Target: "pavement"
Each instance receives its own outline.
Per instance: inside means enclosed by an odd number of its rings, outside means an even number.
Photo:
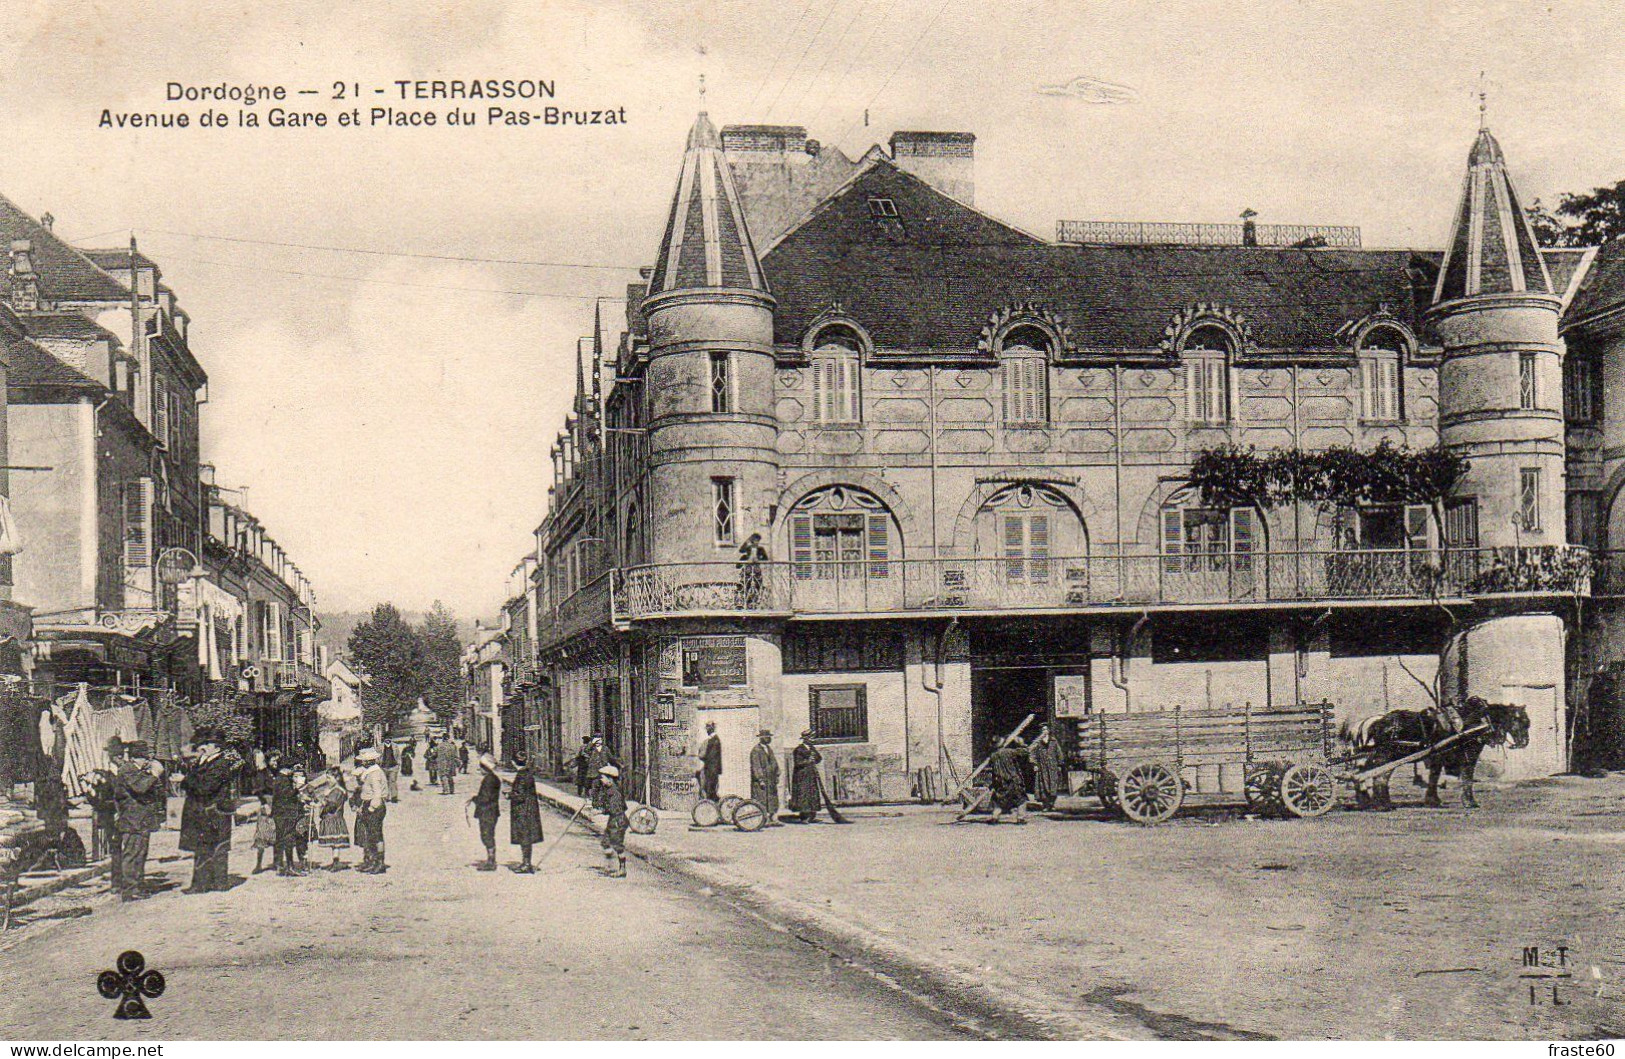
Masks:
[[[0,1036],[13,1040],[184,1039],[955,1039],[982,1036],[997,1029],[963,1023],[820,948],[710,898],[680,879],[634,863],[626,880],[603,876],[597,839],[579,827],[564,836],[535,876],[473,870],[483,851],[464,817],[464,794],[447,798],[430,789],[404,793],[387,818],[389,872],[382,876],[320,871],[298,879],[254,874],[249,828],[237,828],[231,865],[236,885],[226,894],[182,895],[190,864],[176,853],[172,829],[157,835],[153,871],[169,889],[145,901],[120,904],[95,883],[72,887],[25,908],[17,928],[0,939]],[[150,1002],[151,1022],[113,1021],[113,1005],[96,994],[96,975],[131,948],[168,979],[165,993]],[[549,840],[563,823],[546,820]]]
[[[1026,826],[955,823],[953,811],[933,806],[842,809],[852,825],[785,826],[748,835],[729,827],[693,829],[685,815],[666,812],[653,836],[631,836],[630,849],[653,867],[689,878],[947,1006],[1045,1037],[1220,1039],[1563,1039],[1625,1036],[1625,774],[1480,788],[1481,810],[1463,811],[1452,788],[1444,810],[1409,804],[1392,813],[1339,811],[1315,821],[1249,819],[1239,811],[1191,812],[1152,830],[1109,818],[1081,799]],[[561,812],[573,811],[578,799],[555,789],[547,797]]]

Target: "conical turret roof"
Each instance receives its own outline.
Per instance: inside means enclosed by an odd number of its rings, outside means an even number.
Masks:
[[[648,288],[649,297],[680,290],[716,288],[754,290],[766,295],[769,291],[748,230],[740,198],[717,131],[703,111],[689,132],[677,190]]]
[[[1550,295],[1552,286],[1531,227],[1508,173],[1501,147],[1487,128],[1481,128],[1471,151],[1463,193],[1434,296],[1434,304],[1476,296],[1526,292]]]

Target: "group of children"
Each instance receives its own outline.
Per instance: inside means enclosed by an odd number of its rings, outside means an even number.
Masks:
[[[268,789],[260,793],[253,844],[256,854],[255,875],[266,870],[265,850],[272,850],[272,866],[279,876],[301,876],[310,872],[309,847],[313,836],[317,844],[333,851],[327,870],[341,870],[347,867],[341,852],[351,844],[346,808],[356,787],[339,764],[308,777],[303,763],[273,752],[267,760],[271,777]]]

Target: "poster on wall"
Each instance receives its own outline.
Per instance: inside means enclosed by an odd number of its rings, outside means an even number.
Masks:
[[[702,690],[718,690],[742,687],[748,685],[746,644],[744,636],[717,636],[685,639],[682,643],[682,686]]]
[[[1054,714],[1058,717],[1071,717],[1082,716],[1088,713],[1088,689],[1089,677],[1087,673],[1067,674],[1058,674],[1053,676],[1054,696]]]

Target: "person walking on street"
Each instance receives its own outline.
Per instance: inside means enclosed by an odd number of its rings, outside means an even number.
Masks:
[[[457,746],[459,768],[461,773],[467,775],[469,770],[470,760],[470,750],[466,740],[459,740]]]
[[[497,761],[487,753],[480,758],[479,763],[482,774],[480,786],[469,803],[473,808],[473,816],[478,822],[481,842],[486,852],[486,860],[478,866],[478,870],[488,872],[496,870],[495,828],[500,815],[502,785],[497,773]]]
[[[713,802],[719,799],[718,789],[722,766],[722,745],[714,722],[707,722],[706,729],[707,737],[698,755],[701,767],[699,773],[702,798]]]
[[[381,874],[388,870],[385,861],[384,821],[387,808],[387,783],[382,768],[378,765],[379,753],[369,748],[359,752],[356,757],[359,773],[359,806],[356,825],[356,840],[363,849],[363,862],[358,871],[370,874]]]
[[[205,728],[194,732],[193,745],[198,753],[181,778],[181,788],[185,795],[181,819],[180,849],[194,854],[193,879],[185,892],[192,894],[223,891],[229,888],[229,852],[235,806],[233,783],[238,769],[235,759],[223,751],[220,734]]]
[[[592,737],[583,734],[580,748],[570,761],[573,768],[577,797],[587,798],[592,794],[593,771],[591,765]]]
[[[455,793],[455,777],[458,767],[458,752],[456,746],[448,739],[440,743],[436,751],[436,762],[442,795],[450,795]]]
[[[255,854],[255,866],[251,873],[256,875],[265,871],[264,856],[268,849],[273,853],[273,866],[276,860],[275,852],[276,842],[276,826],[272,811],[272,793],[268,791],[258,795],[255,819],[255,827],[252,844]]]
[[[302,820],[306,815],[306,807],[298,789],[294,773],[297,764],[285,760],[278,763],[277,771],[272,781],[270,801],[270,809],[274,824],[274,866],[278,876],[290,876],[306,874],[298,865],[298,831]]]
[[[588,748],[589,780],[594,783],[602,768],[607,765],[613,765],[619,768],[620,763],[609,751],[602,735],[594,733]]]
[[[1053,810],[1059,796],[1066,793],[1067,778],[1063,754],[1048,725],[1042,725],[1028,751],[1034,777],[1034,799],[1043,811]]]
[[[626,864],[625,841],[629,823],[626,800],[617,783],[619,771],[614,765],[605,765],[599,771],[599,786],[593,791],[593,806],[607,816],[600,841],[606,859],[605,872],[609,877],[622,878],[626,877]]]
[[[818,767],[822,760],[821,755],[812,741],[813,733],[809,730],[802,733],[800,745],[793,749],[790,791],[788,807],[800,823],[809,823],[815,820],[821,805],[822,797],[820,777]]]
[[[124,750],[122,742],[115,736],[107,745],[110,766],[93,770],[86,778],[86,800],[92,812],[92,859],[108,858],[113,892],[123,891],[120,881],[120,861],[121,843],[117,827],[117,774],[123,762]]]
[[[783,826],[778,818],[779,798],[780,765],[771,744],[773,732],[763,728],[759,733],[759,743],[751,748],[749,759],[751,783],[751,799],[763,808],[768,826]]]
[[[991,754],[988,763],[991,776],[992,811],[988,824],[998,824],[1006,812],[1012,813],[1015,824],[1027,824],[1025,808],[1027,797],[1026,780],[1022,765],[1027,750],[1017,738],[1008,744],[1000,747]]]
[[[151,834],[163,828],[167,811],[167,782],[162,765],[151,758],[147,742],[138,740],[127,744],[114,786],[119,847],[114,856],[118,869],[115,877],[122,900],[135,900],[148,895],[145,877]]]
[[[515,870],[520,873],[530,874],[536,872],[532,862],[532,848],[543,841],[543,835],[536,775],[530,768],[523,751],[516,751],[513,757],[516,769],[510,788],[510,841],[520,847],[522,862]]]
[[[392,742],[384,741],[380,753],[380,764],[384,771],[386,778],[388,803],[399,803],[399,783],[401,771],[396,749]]]
[[[424,756],[424,765],[427,772],[429,785],[436,787],[439,783],[439,741],[431,736],[427,741]]]

